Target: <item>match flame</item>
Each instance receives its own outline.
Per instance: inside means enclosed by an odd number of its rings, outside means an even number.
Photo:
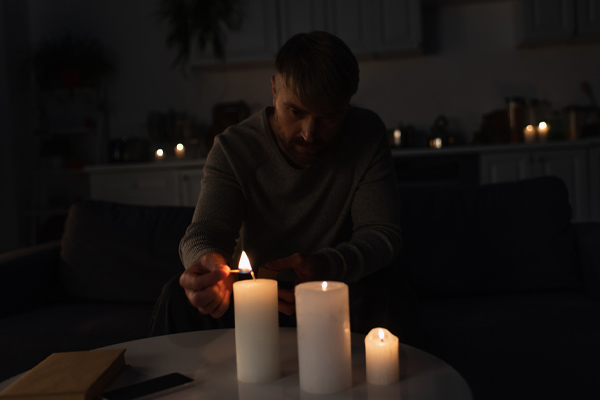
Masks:
[[[323,281],[322,284],[322,289],[324,292],[327,288],[327,286],[328,286],[326,281]]]
[[[251,264],[245,251],[242,251],[238,267],[240,271],[240,273],[250,273],[252,270]]]

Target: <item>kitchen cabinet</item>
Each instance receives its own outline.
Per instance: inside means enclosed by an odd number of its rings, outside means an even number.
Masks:
[[[200,191],[203,174],[203,170],[200,168],[187,168],[178,171],[178,181],[180,185],[180,204],[184,206],[189,206],[196,207],[197,201]]]
[[[593,35],[600,35],[600,0],[577,0],[577,7],[576,5],[577,14],[576,18],[577,24],[578,34],[582,36]]]
[[[558,42],[571,41],[593,36],[600,36],[600,0],[521,0],[522,28],[523,43],[550,42],[556,41]]]
[[[311,0],[300,1],[282,0],[280,4],[281,45],[292,35],[301,32],[307,32],[315,30],[324,30],[332,33],[344,40],[357,56],[366,55],[378,55],[383,53],[398,52],[420,49],[422,39],[421,24],[421,2],[417,0],[382,0],[374,2],[370,0],[323,0],[319,1]]]
[[[524,144],[468,146],[457,146],[436,150],[425,148],[396,148],[392,150],[399,185],[463,185],[495,183],[528,179],[533,177],[554,175],[562,179],[567,187],[575,221],[600,221],[600,139],[589,140]],[[155,162],[140,164],[117,164],[85,168],[90,180],[90,195],[91,199],[137,204],[195,206],[200,192],[205,159],[166,162]]]
[[[555,176],[562,179],[568,188],[569,198],[573,211],[573,220],[578,221],[588,220],[589,214],[588,177],[587,151],[584,147],[579,148],[559,149],[527,149],[505,153],[487,153],[481,155],[480,164],[480,183],[485,184],[519,180],[543,176]]]
[[[589,179],[590,197],[590,212],[591,220],[596,221],[600,221],[600,144],[591,147],[589,151],[589,167],[590,175]]]
[[[569,37],[575,34],[575,13],[574,0],[522,0],[523,29],[523,35],[525,40],[546,39]]]
[[[419,50],[422,42],[421,19],[421,0],[415,0],[329,0],[254,0],[245,2],[245,14],[241,32],[227,32],[225,62],[230,64],[261,61],[272,61],[281,45],[296,33],[318,30],[328,31],[342,38],[357,56],[377,56],[383,54]],[[223,64],[212,55],[210,45],[203,53],[193,49],[193,63],[197,66],[211,66]]]
[[[87,169],[90,176],[90,195],[93,200],[107,201],[134,204],[157,206],[164,205],[195,206],[200,190],[202,175],[202,164],[189,165],[174,163],[165,163],[163,164],[148,164],[133,166],[120,166],[91,167]]]

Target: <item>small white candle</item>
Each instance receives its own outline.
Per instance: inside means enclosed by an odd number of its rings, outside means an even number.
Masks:
[[[295,286],[298,345],[299,371],[300,386],[302,390],[311,393],[323,394],[332,393],[352,387],[352,370],[348,286],[340,282],[307,282]]]
[[[548,124],[545,122],[543,121],[539,123],[537,130],[540,141],[545,142],[547,138],[548,134],[549,128]]]
[[[182,143],[178,143],[175,147],[175,154],[177,159],[181,160],[185,158],[185,148],[183,144]]]
[[[164,158],[164,153],[163,149],[160,149],[160,148],[155,151],[155,159],[158,160],[163,160]]]
[[[278,298],[277,281],[268,279],[250,279],[233,283],[234,300],[237,376],[239,381],[249,383],[264,383],[277,379],[280,375],[279,340],[278,307]],[[244,251],[239,266],[240,270],[251,268],[250,263]]]
[[[395,129],[393,133],[393,140],[394,146],[399,147],[402,143],[402,134],[400,129]]]
[[[530,143],[535,141],[536,130],[533,125],[527,125],[523,130],[525,142]]]
[[[381,328],[374,328],[369,333],[365,339],[367,381],[372,384],[381,385],[386,385],[399,381],[399,358],[398,354],[399,342],[398,338],[392,334],[387,329]]]

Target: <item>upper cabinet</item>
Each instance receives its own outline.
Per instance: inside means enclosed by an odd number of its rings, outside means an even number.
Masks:
[[[585,36],[589,35],[600,36],[600,0],[577,0],[577,4],[576,9],[577,13],[576,18],[578,31],[579,35]]]
[[[533,44],[541,42],[566,41],[584,39],[600,35],[600,0],[522,0],[520,10],[522,17],[522,36],[523,44]]]
[[[324,30],[332,33],[344,40],[357,56],[377,56],[385,53],[411,51],[420,49],[422,40],[421,23],[421,0],[295,0],[284,0],[279,2],[281,32],[280,45],[295,33],[317,30]]]
[[[228,33],[226,41],[226,63],[236,63],[254,61],[269,61],[273,60],[280,46],[295,33],[319,30],[331,32],[343,39],[357,56],[377,57],[386,54],[420,50],[422,41],[421,22],[421,0],[253,0],[245,2],[245,18],[240,32]],[[214,65],[222,62],[213,57],[211,49],[207,48],[202,54],[197,53],[194,57],[194,64],[199,65]]]
[[[523,35],[526,40],[545,39],[568,37],[574,35],[575,31],[575,17],[574,0],[524,0],[522,5],[523,21]]]

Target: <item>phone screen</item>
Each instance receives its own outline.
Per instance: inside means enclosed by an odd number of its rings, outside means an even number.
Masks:
[[[172,373],[155,378],[106,392],[101,395],[101,398],[107,400],[120,400],[133,399],[162,391],[182,385],[192,382],[194,380],[179,373]]]

